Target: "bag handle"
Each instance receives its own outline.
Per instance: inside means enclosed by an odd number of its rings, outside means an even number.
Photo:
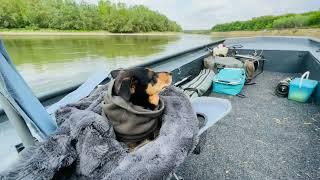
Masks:
[[[300,80],[299,87],[300,89],[302,87],[302,83],[304,78],[306,79],[310,78],[309,77],[310,72],[308,71],[306,72],[302,75]]]

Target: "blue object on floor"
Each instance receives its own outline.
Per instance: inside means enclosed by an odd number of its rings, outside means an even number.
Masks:
[[[290,83],[289,90],[289,94],[288,99],[300,102],[307,102],[314,90],[318,83],[317,81],[308,79],[309,77],[310,72],[308,71],[304,73],[301,78],[297,78],[293,79]]]
[[[240,93],[244,85],[245,81],[245,72],[243,68],[223,68],[225,69],[221,69],[218,74],[214,77],[213,88],[213,92],[226,94],[231,95],[236,95]]]

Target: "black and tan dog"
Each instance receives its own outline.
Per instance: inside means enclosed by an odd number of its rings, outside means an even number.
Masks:
[[[113,94],[121,97],[126,100],[131,102],[136,105],[141,106],[145,108],[153,110],[158,106],[159,102],[159,94],[161,90],[170,85],[172,81],[172,77],[171,73],[167,72],[155,72],[151,69],[140,67],[135,67],[137,68],[115,70],[111,72],[111,75],[115,80],[113,88]]]
[[[104,99],[102,106],[104,113],[112,123],[118,140],[126,143],[131,151],[136,147],[140,145],[141,146],[153,139],[157,136],[160,125],[159,118],[164,108],[164,104],[160,99],[159,94],[163,89],[171,84],[172,80],[172,75],[168,72],[155,72],[151,69],[140,67],[115,70],[110,73],[114,80],[111,83],[113,89],[109,89]]]

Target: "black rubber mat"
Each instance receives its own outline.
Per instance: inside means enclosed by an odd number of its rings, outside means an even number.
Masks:
[[[216,94],[211,94],[211,96],[219,97],[229,99],[232,104],[232,112],[207,131],[207,141],[203,149],[199,155],[191,155],[178,169],[177,174],[181,176],[185,179],[291,179],[320,179],[320,107],[314,104],[308,103],[305,104],[278,97],[274,94],[275,87],[280,80],[289,76],[295,76],[295,74],[290,74],[270,72],[264,72],[255,79],[256,85],[245,86],[242,92],[247,98],[243,98]]]

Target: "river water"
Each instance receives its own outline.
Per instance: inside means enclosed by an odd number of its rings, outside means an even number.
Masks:
[[[48,93],[78,84],[84,81],[93,73],[99,69],[104,69],[109,70],[121,67],[126,67],[155,59],[164,56],[205,44],[219,39],[211,36],[201,35],[184,35],[119,35],[97,36],[11,36],[3,37],[7,49],[13,61],[16,65],[18,70],[32,88],[36,95],[40,95]]]

